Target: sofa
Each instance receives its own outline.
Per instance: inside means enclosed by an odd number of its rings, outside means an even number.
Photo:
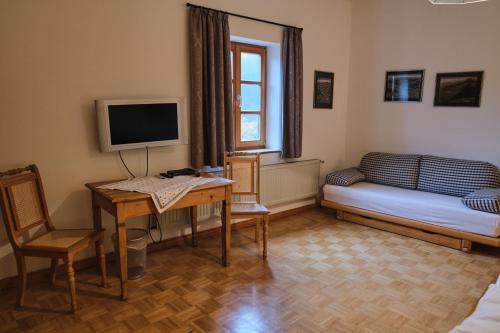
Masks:
[[[358,167],[334,172],[329,174],[323,189],[324,198],[321,202],[321,206],[336,209],[338,219],[356,223],[416,238],[467,252],[471,251],[473,242],[500,247],[500,173],[497,167],[487,162],[454,159],[427,155],[379,153],[375,152],[364,155]]]

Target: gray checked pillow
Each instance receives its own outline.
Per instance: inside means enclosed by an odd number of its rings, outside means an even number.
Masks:
[[[490,163],[478,161],[464,160],[431,156],[422,156],[417,190],[454,196],[463,197],[477,190],[490,188],[494,189],[500,187],[500,173],[497,167]]]
[[[357,168],[353,167],[354,168],[343,169],[345,170],[336,171],[331,173],[326,176],[326,183],[332,185],[345,186],[349,186],[355,183],[360,182],[365,180],[365,175],[358,170]]]
[[[398,154],[386,153],[372,152],[363,156],[360,163],[359,169],[366,177],[366,181],[369,182],[384,185],[410,189],[416,189],[418,180],[421,155]]]
[[[491,213],[500,214],[500,188],[493,189],[485,189],[477,190],[469,194],[462,199],[463,204],[468,207],[472,209],[478,210]]]

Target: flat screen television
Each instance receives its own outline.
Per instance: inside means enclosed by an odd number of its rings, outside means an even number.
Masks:
[[[98,119],[99,135],[101,151],[106,152],[149,147],[154,147],[181,144],[183,140],[182,111],[182,102],[180,98],[160,98],[162,99],[113,100],[100,100],[96,101],[96,107]]]

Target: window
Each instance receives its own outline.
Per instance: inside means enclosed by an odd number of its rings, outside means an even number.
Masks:
[[[235,142],[237,150],[250,149],[265,148],[266,142],[266,48],[262,46],[238,43],[233,42],[231,46],[232,75],[233,93],[233,109],[235,117]]]

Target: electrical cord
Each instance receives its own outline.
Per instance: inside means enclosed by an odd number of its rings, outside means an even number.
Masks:
[[[121,151],[118,151],[119,155],[120,158],[122,163],[130,175],[134,178],[135,178],[135,176],[129,169],[124,160],[122,156]]]
[[[156,244],[161,242],[163,239],[163,237],[161,225],[158,220],[158,218],[156,214],[150,214],[149,217],[149,221],[148,232],[152,242]],[[155,229],[159,231],[160,236],[158,240],[155,240],[151,232],[152,229]]]
[[[163,240],[163,235],[161,225],[158,220],[158,218],[156,214],[151,214],[149,215],[148,226],[148,230],[149,236],[154,244],[159,243]],[[130,170],[126,164],[122,156],[121,151],[118,151],[120,159],[127,171],[134,179],[136,177],[135,176]],[[147,146],[146,147],[146,176],[148,176],[149,172],[149,150]],[[159,239],[155,240],[151,232],[152,229],[155,229],[159,231]]]
[[[146,146],[146,151],[147,159],[146,163],[147,161],[146,165],[147,163],[146,168],[146,176],[148,176],[149,170],[149,153],[148,146]]]
[[[126,164],[122,156],[121,151],[118,151],[119,155],[120,158],[122,163],[126,169],[129,174],[134,178],[135,178],[135,176],[130,170]],[[149,172],[149,150],[147,146],[146,147],[146,154],[147,158],[146,163],[146,176],[148,176]]]

